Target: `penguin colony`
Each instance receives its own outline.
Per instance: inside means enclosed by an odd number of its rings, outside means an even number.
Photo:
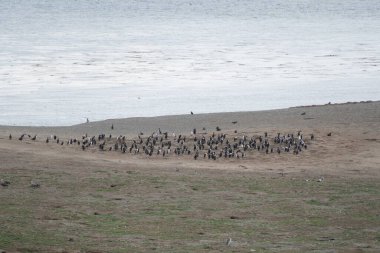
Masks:
[[[129,139],[125,136],[120,135],[115,137],[111,134],[107,135],[103,133],[96,136],[89,136],[85,134],[79,138],[70,138],[64,140],[55,135],[39,140],[37,135],[22,134],[18,139],[20,141],[27,140],[38,141],[43,141],[50,145],[54,144],[63,146],[78,147],[83,151],[116,152],[126,155],[130,154],[151,157],[191,157],[195,160],[202,159],[216,160],[221,159],[243,159],[256,153],[269,154],[275,154],[290,153],[298,155],[305,151],[314,140],[314,134],[309,134],[306,139],[300,130],[293,133],[278,133],[271,137],[266,131],[261,135],[252,135],[238,134],[236,130],[231,134],[223,133],[219,127],[216,127],[216,131],[211,134],[203,133],[197,133],[196,129],[193,129],[189,136],[179,134],[164,132],[159,129],[146,137],[141,132],[134,138]],[[9,135],[9,139],[12,140],[12,135]],[[113,123],[110,130],[114,129]]]

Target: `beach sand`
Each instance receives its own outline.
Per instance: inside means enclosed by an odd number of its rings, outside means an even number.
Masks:
[[[0,126],[0,177],[11,184],[0,188],[0,248],[12,252],[256,252],[380,252],[380,101],[297,107],[287,109],[253,112],[239,112],[167,116],[148,118],[112,119],[66,127],[32,127]],[[125,154],[118,152],[101,152],[96,149],[83,151],[79,147],[44,142],[47,137],[56,135],[63,140],[79,138],[86,133],[90,136],[102,133],[114,136],[123,135],[134,139],[142,131],[145,137],[158,130],[190,136],[192,130],[209,135],[216,131],[217,126],[229,136],[262,135],[266,132],[272,137],[279,133],[296,133],[301,130],[306,139],[313,133],[316,139],[300,155],[253,153],[242,159],[194,160],[192,156],[152,156]],[[17,140],[22,133],[39,136],[37,141]],[[30,188],[31,180],[40,183],[40,188]],[[225,244],[229,237],[232,241],[229,246]]]

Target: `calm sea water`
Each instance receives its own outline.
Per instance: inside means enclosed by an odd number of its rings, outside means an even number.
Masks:
[[[87,117],[91,120],[125,117],[146,116],[208,112],[256,110],[282,108],[290,106],[364,100],[380,100],[380,1],[368,0],[95,0],[0,0],[0,124],[17,125],[68,125],[84,122]]]

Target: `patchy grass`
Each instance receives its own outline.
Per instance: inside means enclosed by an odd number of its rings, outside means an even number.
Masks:
[[[11,180],[11,186],[0,188],[0,246],[5,249],[27,252],[57,252],[78,250],[84,252],[96,251],[101,252],[250,252],[303,252],[307,251],[356,250],[363,252],[375,252],[380,250],[380,183],[379,179],[328,178],[323,182],[307,181],[299,175],[287,176],[249,172],[232,173],[224,171],[205,170],[194,173],[191,168],[178,171],[174,169],[136,168],[129,166],[81,163],[73,161],[62,170],[58,163],[51,163],[45,168],[37,160],[24,168],[9,164],[12,169],[1,168],[1,177]],[[33,189],[29,186],[31,179],[41,181],[41,188]],[[232,238],[232,246],[226,246],[227,238]]]

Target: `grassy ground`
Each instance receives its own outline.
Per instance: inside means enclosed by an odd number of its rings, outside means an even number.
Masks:
[[[20,153],[13,156],[2,156],[1,177],[12,182],[9,186],[0,188],[0,248],[12,252],[237,252],[380,252],[380,179],[327,176],[323,182],[317,182],[318,177],[312,173],[280,174],[273,172],[234,172],[200,169],[170,167],[163,169],[147,166],[142,168],[115,163],[52,159],[47,162],[29,158],[27,154],[22,154],[23,166],[15,162]],[[41,187],[35,189],[30,187],[30,180],[41,182]],[[225,245],[228,238],[233,239],[230,246]]]

